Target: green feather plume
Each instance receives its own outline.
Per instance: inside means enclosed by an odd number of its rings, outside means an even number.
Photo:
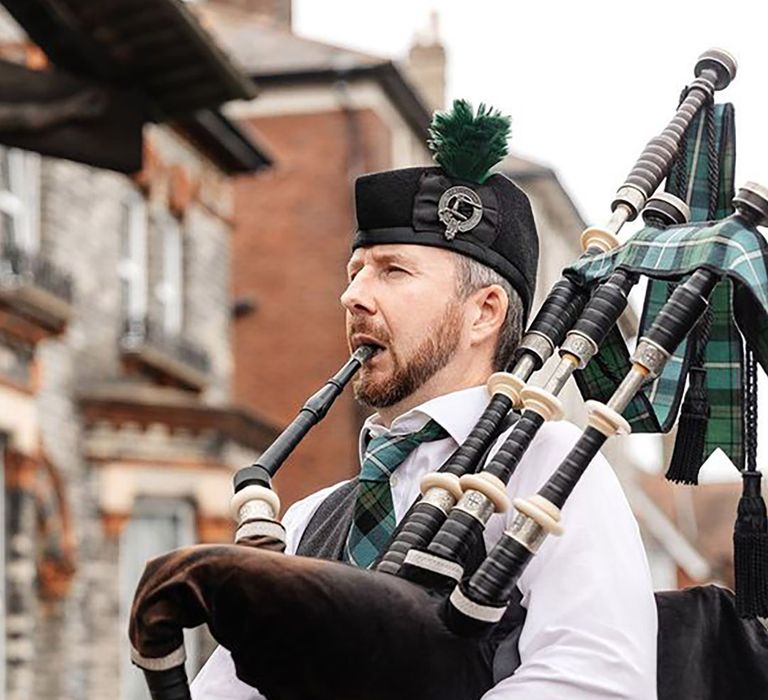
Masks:
[[[434,160],[452,177],[481,184],[490,176],[490,169],[508,154],[507,142],[510,132],[510,118],[496,110],[481,103],[475,115],[472,105],[464,100],[455,100],[450,111],[435,113],[430,126],[428,145],[433,154]]]

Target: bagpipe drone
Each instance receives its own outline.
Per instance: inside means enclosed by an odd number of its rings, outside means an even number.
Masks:
[[[701,56],[674,117],[662,133],[650,141],[612,203],[612,215],[604,228],[587,228],[582,237],[583,254],[553,288],[523,338],[508,372],[494,374],[489,381],[490,403],[469,436],[440,469],[422,480],[422,496],[402,520],[388,549],[369,571],[322,559],[283,555],[285,536],[270,479],[305,434],[320,419],[357,370],[377,349],[366,345],[304,406],[296,419],[254,465],[236,474],[233,512],[238,522],[235,545],[187,547],[149,562],[138,586],[131,616],[132,660],[143,669],[154,700],[182,700],[190,697],[184,667],[183,628],[207,624],[214,638],[231,652],[238,677],[272,700],[357,700],[364,686],[366,699],[463,700],[480,697],[494,684],[493,657],[515,584],[543,542],[569,526],[560,511],[592,459],[611,435],[669,430],[683,405],[671,479],[691,482],[722,427],[722,410],[707,420],[715,396],[705,370],[723,349],[722,337],[745,337],[748,354],[743,362],[738,343],[729,349],[736,370],[737,407],[728,414],[739,435],[729,443],[729,455],[744,473],[744,488],[735,535],[737,596],[715,586],[659,594],[659,698],[755,698],[768,696],[768,632],[756,618],[768,616],[768,525],[755,462],[756,406],[756,363],[768,370],[768,254],[758,226],[768,222],[768,189],[749,182],[733,197],[733,108],[714,104],[714,93],[731,83],[737,66],[728,53],[712,49]],[[558,393],[574,373],[588,404],[588,425],[574,447],[538,493],[509,502],[505,486],[543,422],[562,416]],[[631,356],[616,326],[631,289],[643,276],[650,280],[638,342]],[[491,514],[512,509],[517,513],[496,546],[478,562],[475,547]],[[482,462],[513,408],[520,414],[492,459]],[[541,387],[530,386],[528,379],[558,351],[554,370]],[[642,212],[646,226],[620,246],[617,232]],[[343,673],[337,673],[338,659],[348,660]],[[655,194],[665,177],[667,191]]]

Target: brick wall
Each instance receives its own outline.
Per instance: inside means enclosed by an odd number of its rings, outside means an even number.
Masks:
[[[235,322],[235,397],[281,426],[292,420],[302,403],[348,358],[344,329],[344,314],[338,299],[346,286],[345,271],[354,224],[352,178],[360,172],[390,168],[391,134],[386,124],[372,110],[349,113],[334,111],[252,118],[250,123],[274,154],[275,166],[266,174],[237,181],[235,189],[236,222],[233,252],[233,298],[252,297],[257,305],[256,312]],[[356,449],[360,412],[348,392],[299,448],[278,477],[276,486],[285,507],[300,497],[357,472]]]

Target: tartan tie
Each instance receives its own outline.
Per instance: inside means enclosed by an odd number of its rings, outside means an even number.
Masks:
[[[401,465],[414,449],[424,442],[435,441],[447,437],[447,432],[434,421],[430,420],[422,429],[415,433],[395,436],[387,434],[374,438],[367,445],[362,464],[351,529],[348,535],[344,551],[344,560],[362,568],[368,568],[386,548],[395,529],[396,523],[389,479],[397,467]]]

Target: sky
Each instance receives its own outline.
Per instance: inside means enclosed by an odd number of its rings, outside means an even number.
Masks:
[[[696,58],[707,48],[720,47],[730,51],[740,64],[736,79],[718,98],[735,103],[738,141],[737,184],[749,180],[768,184],[768,92],[765,87],[768,70],[768,43],[763,22],[758,18],[760,4],[733,0],[727,3],[646,0],[642,3],[598,2],[594,0],[522,2],[481,0],[466,2],[423,0],[390,0],[385,3],[363,0],[294,0],[297,33],[395,59],[405,55],[413,37],[428,27],[430,11],[438,11],[441,36],[448,52],[448,99],[459,97],[490,103],[512,116],[512,150],[554,167],[588,223],[599,224],[607,219],[611,199],[648,140],[662,130],[674,113],[681,89],[692,80]]]
[[[681,89],[694,78],[695,59],[708,48],[726,48],[739,62],[735,80],[715,98],[735,104],[737,148],[736,187],[749,180],[768,186],[768,48],[760,3],[748,3],[743,0],[716,3],[709,0],[646,0],[642,3],[600,2],[596,0],[520,2],[496,0],[449,1],[421,0],[294,0],[294,28],[298,34],[394,59],[403,58],[415,36],[428,30],[431,11],[439,13],[439,33],[447,52],[447,97],[488,103],[512,116],[511,151],[552,167],[588,224],[603,225],[610,214],[610,201],[649,139],[661,132],[675,112]],[[761,463],[768,463],[768,388],[761,375]]]

